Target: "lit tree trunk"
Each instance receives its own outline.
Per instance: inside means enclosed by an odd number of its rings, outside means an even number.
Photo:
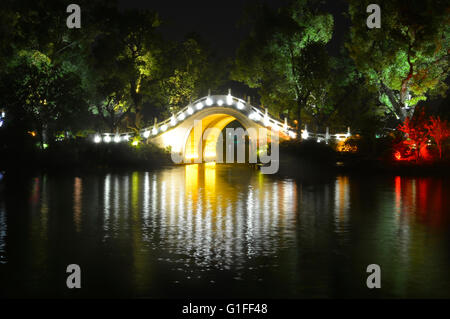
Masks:
[[[297,106],[298,128],[298,132],[301,132],[302,128],[302,124],[301,113],[303,109],[306,105],[306,102],[310,94],[310,91],[308,91],[302,96],[297,88]]]
[[[391,109],[391,112],[397,117],[399,121],[403,122],[409,114],[408,115],[405,109],[405,105],[401,102],[401,100],[396,98],[395,93],[395,92],[388,87],[382,82],[381,83],[381,89],[382,93],[386,94],[389,100],[392,105],[393,109]]]
[[[139,89],[141,79],[136,80],[138,81],[132,81],[130,87],[130,93],[133,103],[135,111],[134,123],[132,128],[135,130],[139,130],[141,126],[140,121],[141,123],[142,111],[142,96],[139,92],[140,88]]]
[[[297,118],[298,126],[297,128],[298,132],[301,132],[302,125],[301,114],[302,109],[303,105],[302,100],[301,102],[299,98],[297,101]]]

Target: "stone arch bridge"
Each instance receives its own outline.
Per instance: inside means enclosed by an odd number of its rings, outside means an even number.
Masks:
[[[258,140],[262,137],[260,132],[266,132],[265,139],[270,139],[276,135],[277,140],[283,140],[296,139],[297,135],[291,126],[289,126],[286,119],[282,122],[272,116],[265,110],[258,108],[243,100],[230,95],[209,95],[201,98],[191,103],[166,120],[145,128],[140,131],[142,138],[163,148],[169,148],[187,161],[194,160],[215,161],[217,143],[220,138],[219,134],[230,122],[238,121],[246,131],[252,130],[259,133],[255,136]],[[124,133],[108,133],[96,134],[93,138],[95,143],[103,142],[108,143],[129,141],[135,133],[126,132]],[[302,132],[302,138],[317,138],[318,142],[333,137],[337,138],[348,137],[349,133],[332,135],[327,134],[310,134],[305,128]]]

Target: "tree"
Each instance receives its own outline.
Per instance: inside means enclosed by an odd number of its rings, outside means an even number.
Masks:
[[[5,0],[2,6],[0,17],[3,22],[0,28],[0,36],[2,40],[0,47],[0,76],[2,80],[2,89],[5,93],[2,97],[7,109],[16,116],[17,121],[28,117],[35,127],[37,122],[43,123],[45,129],[41,132],[65,128],[79,129],[86,123],[85,100],[87,90],[90,85],[86,60],[89,53],[91,43],[96,35],[97,22],[92,14],[82,16],[85,24],[82,29],[67,29],[66,24],[67,15],[66,10],[68,3],[62,0],[37,1],[25,0]],[[79,4],[89,13],[98,12],[95,16],[99,16],[99,12],[109,6],[105,1],[93,3],[85,0],[80,0]],[[44,102],[45,108],[40,107],[38,97],[48,95],[49,98],[39,99]],[[76,110],[82,111],[78,117],[66,116]],[[27,84],[36,85],[35,91],[32,87],[26,87]],[[29,94],[29,98],[23,99],[22,94]],[[55,114],[57,114],[58,121],[54,121]],[[51,139],[54,132],[48,132]],[[16,126],[24,123],[14,122]],[[26,104],[20,105],[20,100]],[[76,120],[83,117],[82,121]],[[34,113],[34,117],[29,116]],[[69,123],[69,119],[74,121]]]
[[[100,117],[108,127],[111,133],[112,132],[116,131],[125,117],[130,114],[132,105],[129,101],[127,86],[122,77],[116,73],[118,70],[110,70],[113,71],[109,74],[96,75],[97,81],[91,85],[93,85],[90,98],[91,110],[93,114],[98,114]]]
[[[48,57],[39,51],[23,51],[19,52],[17,58],[11,61],[6,72],[1,79],[1,103],[6,106],[6,111],[15,123],[25,122],[30,124],[29,130],[37,130],[42,146],[45,141],[45,135],[51,141],[57,131],[66,131],[76,127],[78,117],[82,116],[87,109],[81,89],[81,81],[79,77],[70,67],[64,65],[54,65]]]
[[[137,131],[141,128],[143,104],[150,94],[149,89],[152,83],[159,81],[160,73],[161,40],[155,29],[161,24],[158,15],[152,11],[144,10],[130,10],[119,12],[113,8],[109,13],[109,18],[104,20],[99,33],[92,47],[92,57],[90,63],[90,72],[95,89],[91,94],[91,98],[94,109],[108,124],[111,129],[115,129],[121,120],[126,118],[128,122],[128,128]]]
[[[335,105],[333,99],[333,91],[334,86],[332,65],[332,61],[323,43],[311,43],[306,46],[298,57],[294,61],[294,65],[297,82],[302,84],[298,92],[303,92],[302,108],[306,109],[307,113],[311,116],[318,127],[324,126],[327,122],[329,118],[335,111]],[[300,117],[300,113],[296,116]]]
[[[252,28],[250,35],[242,42],[237,54],[235,67],[232,73],[232,79],[243,82],[252,88],[258,88],[263,103],[272,107],[280,114],[297,119],[300,127],[302,111],[309,105],[317,105],[323,92],[322,88],[317,84],[322,82],[326,67],[326,63],[322,63],[327,57],[322,46],[331,39],[333,27],[333,18],[330,14],[322,13],[318,7],[318,1],[301,0],[293,2],[287,7],[274,12],[265,6],[260,6],[252,10],[255,15],[250,17]],[[318,50],[319,55],[314,55],[314,50]],[[311,100],[312,95],[316,98],[315,102]]]
[[[403,123],[398,126],[398,130],[402,132],[405,136],[403,143],[411,150],[415,152],[416,160],[419,160],[422,152],[426,146],[429,138],[428,135],[428,130],[426,129],[425,116],[423,110],[422,110],[412,118],[407,117]]]
[[[429,120],[429,123],[425,125],[425,127],[428,131],[429,136],[431,136],[434,140],[437,146],[439,152],[439,156],[442,160],[442,155],[443,143],[446,139],[450,137],[450,128],[447,121],[446,120],[442,121],[439,116],[435,117],[431,116]]]
[[[424,100],[430,95],[444,95],[448,87],[445,82],[448,75],[448,65],[450,30],[449,23],[449,9],[447,1],[425,0],[384,0],[377,2],[381,8],[381,29],[368,29],[365,22],[367,18],[366,8],[372,2],[368,0],[349,0],[349,11],[352,22],[350,33],[351,39],[346,45],[358,68],[364,75],[369,86],[374,86],[378,89],[382,105],[399,120],[403,121],[407,117],[412,115],[415,107],[419,101]]]
[[[357,131],[361,134],[364,134],[369,139],[373,137],[381,124],[381,119],[385,116],[377,100],[376,91],[371,87],[366,86],[364,75],[358,71],[353,60],[348,55],[348,51],[342,47],[339,56],[331,58],[331,75],[327,83],[329,95],[329,100],[332,106],[333,112],[330,114],[327,125],[331,127],[335,126],[335,129],[342,130],[349,126],[353,132]]]
[[[209,89],[214,89],[224,82],[226,73],[223,67],[224,63],[219,63],[213,53],[197,34],[188,34],[183,42],[179,43],[170,43],[165,52],[165,74],[160,81],[160,87],[163,101],[169,105],[169,110],[172,114],[188,104],[190,100],[194,100]]]

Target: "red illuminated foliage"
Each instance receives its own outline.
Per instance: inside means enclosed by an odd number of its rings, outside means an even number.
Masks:
[[[425,151],[429,137],[428,136],[428,130],[426,127],[426,122],[423,110],[421,111],[411,119],[408,116],[403,123],[398,126],[398,130],[404,133],[405,140],[403,142],[410,150],[414,152],[416,160],[420,160],[421,156]]]
[[[446,139],[450,137],[450,129],[447,121],[442,121],[439,116],[436,118],[431,116],[428,123],[424,126],[428,131],[428,135],[433,138],[435,142],[439,152],[439,156],[442,160],[442,155],[443,143]]]

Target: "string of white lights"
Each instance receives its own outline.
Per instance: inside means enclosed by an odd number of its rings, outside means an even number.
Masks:
[[[227,95],[211,95],[198,99],[164,121],[152,125],[140,130],[139,134],[146,139],[151,137],[155,137],[160,134],[177,125],[185,120],[196,112],[201,110],[205,107],[209,107],[216,105],[221,107],[226,106],[235,108],[246,115],[249,119],[273,130],[282,132],[292,138],[296,138],[296,134],[289,125],[288,126],[286,121],[283,123],[269,116],[268,113],[261,110],[251,105],[243,100],[229,94]],[[123,133],[97,133],[94,137],[94,142],[98,143],[102,142],[109,143],[113,141],[117,143],[124,141],[128,141],[134,136],[134,132],[125,132]]]
[[[199,99],[191,103],[181,110],[164,121],[152,125],[140,130],[139,134],[146,139],[157,136],[176,126],[180,123],[186,120],[195,113],[201,110],[205,107],[210,107],[216,105],[221,107],[225,106],[235,108],[247,116],[251,120],[265,127],[277,132],[281,132],[287,135],[291,138],[296,138],[298,134],[287,124],[287,120],[283,123],[275,119],[268,114],[267,110],[264,111],[256,107],[251,105],[243,100],[229,94],[227,95],[209,95]],[[329,134],[327,128],[327,133],[323,134],[309,132],[305,124],[305,129],[302,130],[301,137],[304,140],[315,138],[318,143],[329,140],[333,138],[339,141],[341,141],[351,136],[349,127],[346,134]],[[136,134],[133,132],[126,132],[122,133],[107,133],[95,134],[94,139],[94,143],[106,142],[104,143],[116,142],[116,143],[129,141]]]

